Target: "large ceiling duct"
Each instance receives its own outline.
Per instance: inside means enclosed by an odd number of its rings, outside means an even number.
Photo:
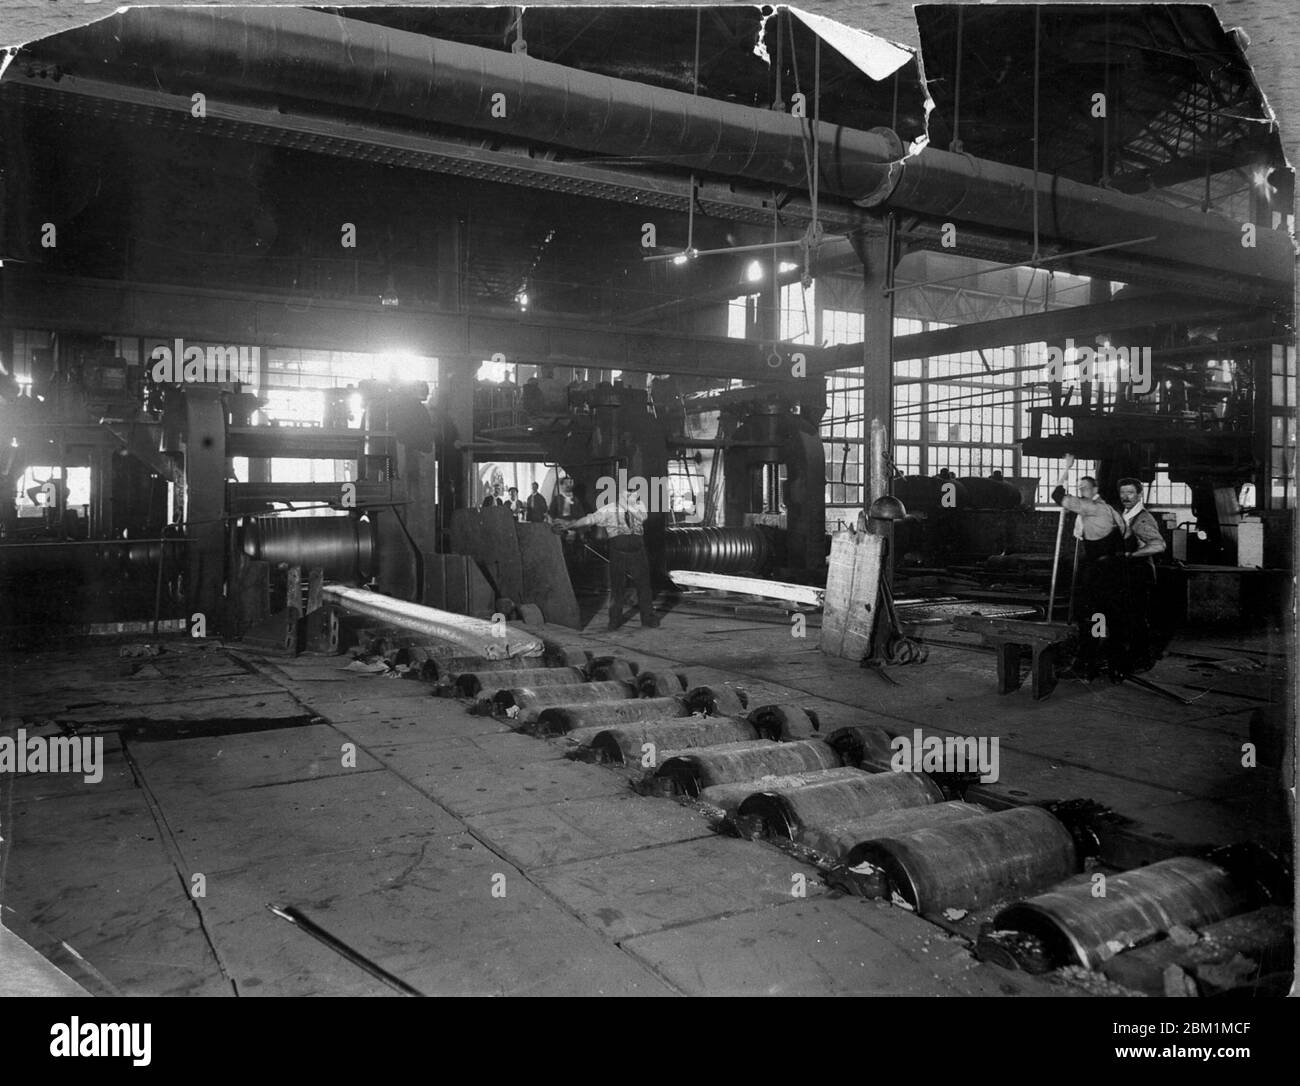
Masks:
[[[966,155],[929,147],[891,168],[895,181],[887,193],[860,203],[885,209],[893,208],[977,227],[1032,234],[1036,213],[1040,238],[1069,239],[1073,249],[1137,241],[1115,251],[1171,263],[1208,267],[1252,283],[1270,296],[1285,298],[1291,295],[1295,250],[1287,232],[1233,221],[1218,215],[1178,209],[1159,202]]]
[[[100,79],[118,79],[179,94],[218,90],[284,98],[477,130],[585,151],[609,158],[633,159],[800,188],[808,187],[807,119],[573,69],[527,56],[430,37],[312,11],[287,8],[132,9],[37,45],[34,58],[56,63],[67,73]],[[821,123],[816,140],[822,191],[852,198],[869,198],[888,179],[887,167],[906,153],[898,136],[888,129],[865,131]]]
[[[337,116],[362,131],[386,117],[475,133],[592,153],[589,168],[651,164],[805,190],[810,176],[804,153],[811,123],[785,114],[583,71],[517,54],[444,40],[314,11],[286,8],[133,9],[40,43],[25,54],[28,71],[58,72],[184,96],[200,90],[259,105],[274,102],[288,123],[315,115]],[[1295,247],[1285,233],[992,161],[930,147],[907,157],[896,134],[886,129],[861,130],[822,123],[817,140],[821,195],[877,211],[896,210],[969,228],[972,236],[1028,239],[1036,231],[1045,255],[1109,248],[1090,260],[1177,274],[1182,269],[1203,269],[1246,289],[1254,302],[1291,297]]]

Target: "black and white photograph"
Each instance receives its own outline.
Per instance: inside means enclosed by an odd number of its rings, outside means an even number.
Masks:
[[[1087,1022],[1096,1067],[1252,1064],[1253,1018],[1295,993],[1296,153],[1298,14],[1285,3],[926,3],[280,6],[19,1],[0,9],[0,995],[32,1023],[21,1044],[52,1066],[149,1068],[205,1034],[189,1000],[274,995],[377,1026],[388,1014],[368,997],[880,997],[848,1018],[924,1004],[938,1021]],[[269,1028],[268,1015],[202,1004],[232,1028]]]

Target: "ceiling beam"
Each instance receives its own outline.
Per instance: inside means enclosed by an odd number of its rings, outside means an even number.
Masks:
[[[778,345],[778,363],[771,365],[772,345],[726,337],[674,333],[523,315],[451,313],[425,308],[294,297],[50,275],[31,267],[7,263],[0,275],[3,292],[0,326],[119,336],[141,336],[255,346],[404,354],[450,359],[487,360],[499,352],[512,362],[767,381],[792,380],[792,353],[803,353],[809,374],[856,364],[836,349]]]
[[[892,354],[895,361],[940,356],[1017,344],[1041,342],[1060,345],[1067,337],[1083,340],[1101,334],[1115,335],[1142,328],[1186,321],[1205,323],[1226,319],[1248,319],[1259,314],[1258,310],[1229,303],[1213,303],[1167,295],[1157,295],[1061,309],[1019,317],[1005,318],[896,337]]]

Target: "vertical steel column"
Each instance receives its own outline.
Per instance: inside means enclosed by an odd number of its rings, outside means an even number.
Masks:
[[[888,493],[889,472],[886,458],[892,446],[893,396],[892,340],[893,336],[894,294],[884,292],[891,282],[895,257],[892,237],[888,234],[864,239],[859,250],[863,260],[863,307],[864,327],[863,358],[863,412],[864,436],[869,434],[873,420],[878,419],[885,428],[884,457],[871,446],[866,478],[870,484],[864,505]]]

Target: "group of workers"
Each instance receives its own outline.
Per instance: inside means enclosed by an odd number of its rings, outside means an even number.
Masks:
[[[1099,676],[1104,648],[1106,670],[1113,683],[1151,669],[1158,655],[1152,628],[1151,611],[1156,575],[1153,557],[1167,549],[1154,515],[1144,507],[1142,482],[1132,477],[1119,480],[1118,491],[1121,508],[1116,509],[1101,497],[1095,477],[1085,476],[1080,480],[1075,497],[1067,494],[1063,483],[1074,459],[1067,456],[1065,472],[1052,493],[1052,500],[1077,516],[1074,531],[1079,555],[1073,602],[1079,630],[1079,669],[1086,680]]]
[[[510,511],[515,520],[536,523],[545,523],[550,515],[547,500],[540,494],[539,484],[534,481],[531,485],[531,493],[526,501],[520,500],[518,488],[513,486],[508,489],[506,500],[489,493],[485,496],[479,508],[485,509],[495,506],[503,506]]]

